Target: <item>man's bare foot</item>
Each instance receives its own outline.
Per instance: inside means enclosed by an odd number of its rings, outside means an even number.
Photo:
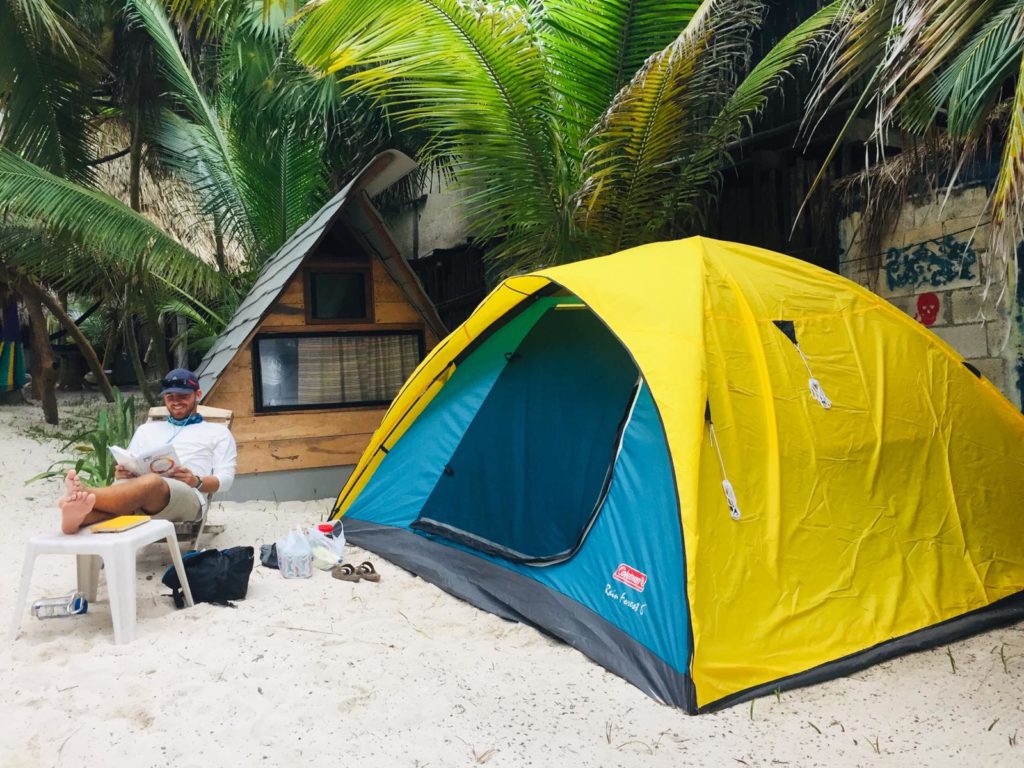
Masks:
[[[64,534],[73,534],[79,531],[85,519],[93,509],[96,502],[95,494],[86,492],[85,490],[67,494],[60,500],[59,505],[61,511],[62,521],[61,527]]]
[[[70,469],[65,478],[65,486],[66,496],[76,492],[84,491],[85,487],[78,476],[76,470]]]
[[[62,509],[65,503],[75,494],[86,490],[75,470],[72,469],[67,472],[65,479],[65,492],[58,501],[58,507]]]

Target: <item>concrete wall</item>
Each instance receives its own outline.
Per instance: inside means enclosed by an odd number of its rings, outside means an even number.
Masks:
[[[1020,333],[1015,320],[1018,313],[1007,278],[1007,265],[989,251],[988,191],[982,185],[954,189],[946,202],[932,195],[908,201],[901,209],[895,229],[883,240],[881,253],[865,253],[861,233],[862,213],[854,212],[840,221],[840,273],[873,290],[948,342],[998,387],[1019,409],[1021,400],[1017,369],[1020,356]]]
[[[424,256],[439,248],[451,248],[467,243],[468,229],[463,208],[464,192],[458,188],[447,184],[443,179],[434,178],[429,182],[428,191],[420,201],[404,206],[400,213],[388,217],[388,226],[401,253],[408,259]]]

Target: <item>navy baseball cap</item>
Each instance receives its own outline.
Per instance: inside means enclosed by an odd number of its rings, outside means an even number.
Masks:
[[[181,368],[177,368],[167,373],[161,382],[162,389],[160,393],[161,396],[172,393],[183,394],[187,394],[195,392],[199,390],[199,381],[197,376],[191,371]]]

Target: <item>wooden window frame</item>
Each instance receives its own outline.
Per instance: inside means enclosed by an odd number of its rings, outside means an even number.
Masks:
[[[264,406],[262,400],[262,378],[259,342],[265,339],[269,340],[297,338],[350,337],[383,336],[413,336],[417,338],[420,363],[426,356],[425,330],[421,328],[365,331],[342,331],[267,333],[259,333],[253,337],[251,348],[253,387],[253,415],[289,412],[318,410],[323,411],[352,410],[391,405],[392,400],[345,402],[335,403],[317,403],[275,406]]]
[[[350,263],[338,263],[311,263],[304,266],[303,271],[304,300],[305,320],[307,325],[334,325],[347,323],[360,324],[373,324],[375,320],[375,310],[373,298],[373,275],[372,264]],[[364,278],[365,301],[366,313],[363,317],[320,318],[314,317],[312,305],[313,297],[312,283],[314,274],[331,274],[335,273],[361,273]]]

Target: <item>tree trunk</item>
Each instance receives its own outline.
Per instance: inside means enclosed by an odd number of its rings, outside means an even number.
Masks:
[[[215,259],[218,269],[222,276],[227,276],[228,274],[224,249],[224,242],[220,218],[215,213],[214,218],[215,252]]]
[[[188,323],[187,319],[181,315],[175,315],[175,334],[179,341],[174,350],[175,358],[174,362],[176,367],[189,369],[187,341]]]
[[[54,353],[50,344],[42,304],[38,296],[29,292],[19,293],[29,313],[31,328],[32,366],[33,386],[35,393],[41,400],[45,421],[50,424],[58,424],[59,419],[57,402],[55,393],[57,378]]]
[[[143,396],[149,406],[153,406],[157,404],[152,392],[149,387],[134,330],[133,318],[129,316],[124,320],[123,329],[127,350]]]
[[[43,305],[58,319],[62,326],[74,341],[97,380],[97,385],[108,402],[114,402],[114,395],[112,387],[94,349],[79,327],[54,297],[49,292],[37,285],[29,278],[6,273],[2,277],[23,296],[30,296]]]
[[[140,180],[142,145],[141,112],[136,108],[132,122],[129,161],[129,187],[130,207],[137,212],[141,212],[141,187]]]
[[[151,300],[145,294],[144,287],[141,287],[139,299],[143,305],[146,328],[151,340],[153,350],[155,354],[155,364],[162,376],[170,370],[169,360],[166,350],[166,335],[158,313]]]

